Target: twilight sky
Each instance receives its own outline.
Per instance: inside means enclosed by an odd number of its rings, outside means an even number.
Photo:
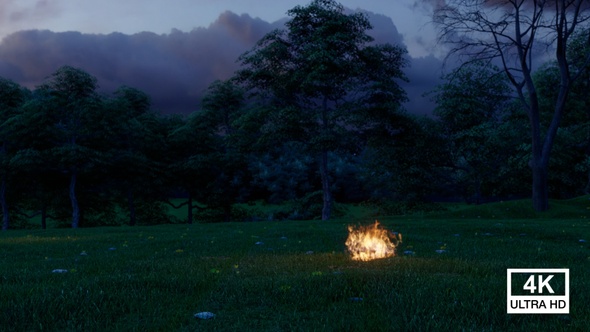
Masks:
[[[124,84],[141,89],[152,96],[154,107],[165,112],[187,113],[196,110],[203,92],[213,80],[228,78],[237,67],[235,61],[240,54],[250,49],[259,38],[272,29],[281,27],[281,19],[286,18],[286,12],[295,6],[309,4],[306,0],[76,0],[0,0],[0,75],[32,88],[61,66],[66,64],[82,68],[97,77],[103,90],[109,92]],[[411,83],[404,85],[411,100],[406,106],[409,111],[421,114],[430,113],[432,106],[421,94],[433,88],[441,74],[441,52],[436,50],[434,29],[430,22],[429,8],[414,0],[339,0],[342,5],[353,10],[360,9],[368,12],[374,28],[370,33],[380,42],[387,42],[406,46],[412,65],[406,71]]]

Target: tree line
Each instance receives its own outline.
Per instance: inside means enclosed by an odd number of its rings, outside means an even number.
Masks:
[[[490,200],[530,197],[532,177],[530,161],[534,160],[529,117],[523,109],[522,99],[515,98],[511,77],[488,61],[469,61],[446,76],[444,82],[428,95],[436,102],[435,117],[416,117],[401,107],[408,98],[399,83],[406,80],[403,69],[408,65],[403,47],[387,44],[376,44],[366,32],[372,27],[363,13],[346,14],[342,6],[331,0],[315,0],[308,5],[292,8],[285,29],[270,32],[238,60],[243,66],[232,78],[210,84],[200,109],[187,116],[165,115],[152,109],[147,93],[123,85],[111,95],[99,94],[97,78],[81,69],[64,65],[32,91],[6,79],[0,79],[0,202],[4,229],[26,225],[26,219],[39,214],[44,229],[49,219],[70,227],[122,224],[240,220],[255,219],[235,204],[248,202],[291,203],[292,210],[277,218],[306,219],[313,218],[330,219],[335,202],[372,202],[377,204],[409,207],[449,199],[478,203]],[[587,94],[590,75],[587,60],[587,34],[579,33],[570,40],[567,58],[580,74],[570,84],[564,119],[555,135],[553,154],[548,166],[547,183],[551,197],[564,198],[590,193],[590,100]],[[556,100],[560,100],[560,63],[550,61],[530,75],[537,92],[541,132],[548,132]],[[186,220],[173,220],[166,210],[168,205],[186,208]]]

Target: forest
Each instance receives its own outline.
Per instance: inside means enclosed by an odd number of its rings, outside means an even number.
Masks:
[[[269,33],[238,59],[242,66],[229,80],[212,82],[199,106],[188,116],[170,114],[151,108],[149,94],[125,85],[111,94],[99,93],[99,83],[92,73],[67,65],[59,68],[34,90],[0,77],[0,200],[3,229],[31,227],[29,219],[40,218],[42,228],[52,225],[67,227],[261,220],[267,216],[255,215],[240,206],[257,202],[286,205],[284,213],[273,215],[274,219],[331,219],[342,203],[376,204],[394,213],[441,208],[439,202],[458,201],[476,204],[531,196],[531,124],[509,76],[491,61],[467,61],[446,74],[443,83],[426,96],[437,104],[432,116],[417,116],[402,106],[407,98],[399,83],[407,80],[403,71],[408,65],[403,47],[376,43],[366,34],[372,25],[362,13],[345,14],[341,5],[328,0],[291,8],[286,28]],[[586,58],[588,31],[572,34],[566,56],[576,77],[569,88],[564,114],[555,137],[547,175],[548,193],[550,198],[569,198],[590,193],[590,67]],[[540,132],[548,133],[560,85],[560,63],[550,59],[532,72],[540,114]],[[180,220],[167,213],[169,206],[186,209],[186,218]]]

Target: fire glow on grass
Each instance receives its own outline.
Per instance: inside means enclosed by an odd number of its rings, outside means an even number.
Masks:
[[[377,220],[373,225],[355,227],[353,226],[348,226],[349,235],[345,243],[349,251],[352,255],[353,260],[367,261],[394,256],[396,247],[402,240],[401,234],[395,234],[381,227]]]

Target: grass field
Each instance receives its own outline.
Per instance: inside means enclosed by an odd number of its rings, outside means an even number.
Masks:
[[[20,230],[0,233],[0,331],[359,331],[463,331],[587,331],[590,324],[590,220],[590,199],[585,197],[555,204],[551,214],[533,214],[524,202],[507,202],[476,207],[458,206],[449,211],[430,215],[378,218],[387,229],[402,232],[404,240],[396,257],[368,262],[351,261],[344,247],[348,224],[367,224],[374,221],[370,211],[356,209],[348,217],[327,222],[307,221],[228,223],[82,229]],[[506,315],[506,272],[507,268],[570,268],[570,315]],[[206,320],[195,318],[194,313],[213,312],[217,317]],[[53,273],[57,269],[68,270],[64,273]]]

